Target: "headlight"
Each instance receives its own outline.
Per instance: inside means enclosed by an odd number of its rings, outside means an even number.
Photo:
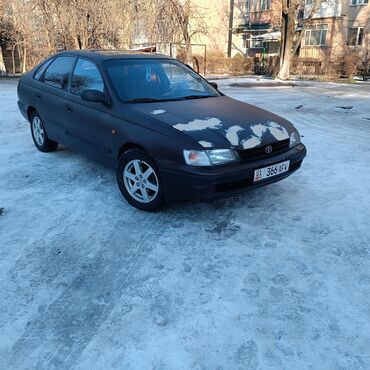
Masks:
[[[230,149],[221,149],[217,150],[208,150],[207,152],[209,156],[212,165],[215,165],[227,163],[235,161],[239,158],[238,157],[235,151]]]
[[[301,143],[301,139],[299,134],[297,130],[294,131],[294,132],[290,134],[290,148],[291,148]]]
[[[203,151],[195,150],[183,150],[184,157],[186,164],[194,166],[205,166],[218,165],[232,162],[237,161],[238,157],[235,151],[230,149],[220,149],[216,150],[207,150]]]

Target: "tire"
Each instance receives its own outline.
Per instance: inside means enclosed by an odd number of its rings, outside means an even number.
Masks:
[[[122,154],[118,161],[116,172],[117,182],[121,192],[129,204],[141,210],[152,212],[159,210],[164,205],[164,193],[158,170],[156,164],[152,158],[143,150],[134,148],[127,151]]]
[[[43,122],[39,114],[35,110],[32,114],[30,118],[30,124],[32,137],[35,145],[38,150],[42,152],[51,152],[56,150],[58,146],[58,143],[49,139],[46,132]]]

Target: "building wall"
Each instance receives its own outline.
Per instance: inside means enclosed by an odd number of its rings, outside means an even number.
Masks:
[[[357,52],[361,54],[365,52],[366,48],[370,50],[370,4],[353,6],[349,3],[351,2],[347,0],[345,5],[343,8],[343,12],[342,33],[347,41],[348,37],[348,32],[349,28],[354,27],[360,27],[364,28],[364,36],[363,45],[357,46],[347,46],[346,50]]]
[[[332,13],[327,8],[325,12],[318,13],[310,23],[316,27],[322,24],[327,24],[328,28],[325,46],[307,46],[304,39],[301,45],[300,57],[306,59],[326,60],[339,58],[346,53],[354,52],[360,54],[364,53],[365,50],[370,47],[370,5],[368,4],[354,6],[350,4],[351,0],[344,0],[337,3],[332,3]],[[348,46],[348,38],[349,28],[362,27],[364,30],[364,39],[361,45]],[[331,15],[331,17],[326,17],[322,15]]]
[[[229,0],[193,0],[193,11],[198,11],[202,18],[205,26],[206,26],[204,32],[197,32],[192,39],[192,44],[206,44],[208,53],[221,53],[226,55],[227,52],[228,40],[229,4]],[[199,23],[197,20],[193,20],[192,25],[194,29],[199,27]],[[197,47],[194,47],[194,53],[198,52]]]
[[[235,17],[234,28],[234,43],[239,45],[239,51],[246,55],[251,56],[269,53],[271,55],[279,53],[279,37],[275,36],[274,40],[265,41],[262,43],[256,40],[262,40],[261,34],[276,34],[280,32],[281,16],[281,0],[248,0],[242,2],[239,12]]]
[[[319,10],[310,22],[310,26],[319,27],[327,24],[326,45],[307,45],[304,37],[299,52],[300,58],[310,60],[326,60],[339,57],[349,51],[361,53],[366,49],[366,43],[370,43],[370,4],[354,6],[350,4],[352,0],[326,0],[321,5]],[[281,0],[234,0],[234,16],[232,52],[232,56],[239,54],[251,56],[269,53],[273,55],[278,54],[280,41],[279,33],[281,28]],[[199,14],[198,19],[191,20],[191,31],[197,31],[192,38],[192,44],[206,44],[208,55],[218,53],[227,56],[230,4],[230,0],[193,0],[193,12]],[[365,39],[362,46],[347,46],[348,29],[352,27],[363,27],[365,31]],[[255,45],[255,37],[264,33],[270,33],[278,35],[274,40],[268,42],[268,47],[261,52],[256,47],[253,52],[253,45]],[[204,47],[193,45],[193,54],[203,55]],[[302,10],[305,17],[308,17],[312,5],[305,5]],[[255,27],[264,23],[269,24],[267,29],[259,30]],[[267,1],[271,2],[269,9],[263,10],[262,3]],[[203,19],[203,25],[199,25],[199,18]]]
[[[325,41],[325,45],[307,45],[306,37],[303,38],[299,55],[301,59],[310,60],[327,60],[333,57],[338,51],[335,45],[340,46],[344,41],[341,32],[341,22],[339,18],[327,18],[316,18],[311,21],[309,27],[311,26],[318,30],[322,29],[322,25],[327,27]],[[307,29],[305,33],[309,32]]]

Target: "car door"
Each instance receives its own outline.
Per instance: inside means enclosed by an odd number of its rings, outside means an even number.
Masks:
[[[76,58],[71,56],[61,56],[54,59],[47,67],[41,78],[39,78],[38,86],[39,88],[35,91],[34,104],[43,121],[48,137],[60,143],[65,143],[66,139],[65,137],[63,117],[65,106],[65,100],[69,95],[68,91],[69,80]]]
[[[64,122],[64,126],[68,145],[80,151],[95,159],[108,163],[112,163],[112,134],[110,108],[102,103],[90,102],[85,101],[81,98],[81,94],[86,90],[97,90],[106,94],[103,78],[96,64],[90,60],[85,58],[78,58],[71,79],[69,91],[69,100],[65,103]]]

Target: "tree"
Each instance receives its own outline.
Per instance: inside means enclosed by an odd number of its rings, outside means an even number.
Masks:
[[[0,76],[2,76],[6,74],[6,72],[3,56],[1,45],[0,46]]]
[[[293,56],[297,51],[303,39],[306,27],[320,8],[321,4],[324,0],[314,0],[313,4],[309,9],[309,11],[302,21],[302,27],[296,34],[295,30],[296,18],[297,11],[305,5],[301,0],[282,0],[282,10],[281,33],[280,60],[280,66],[278,74],[278,78],[285,80],[290,78],[290,69]]]
[[[368,77],[370,72],[370,38],[367,33],[365,33],[365,37],[363,41],[364,45],[363,44],[363,49],[358,58],[359,58],[359,68],[363,78],[363,81],[368,81]]]
[[[13,71],[23,71],[35,65],[46,56],[61,50],[93,48],[126,48],[130,45],[134,15],[134,8],[138,1],[130,0],[25,0],[14,0],[10,1],[0,0],[0,34],[5,41],[2,45],[4,51],[12,55],[13,63]]]
[[[164,27],[164,28],[171,32],[169,34],[171,40],[159,40],[162,42],[167,42],[184,43],[185,47],[185,62],[192,65],[193,61],[192,46],[192,41],[195,36],[202,33],[205,34],[207,31],[207,26],[204,21],[203,9],[192,0],[157,0],[157,31]]]

